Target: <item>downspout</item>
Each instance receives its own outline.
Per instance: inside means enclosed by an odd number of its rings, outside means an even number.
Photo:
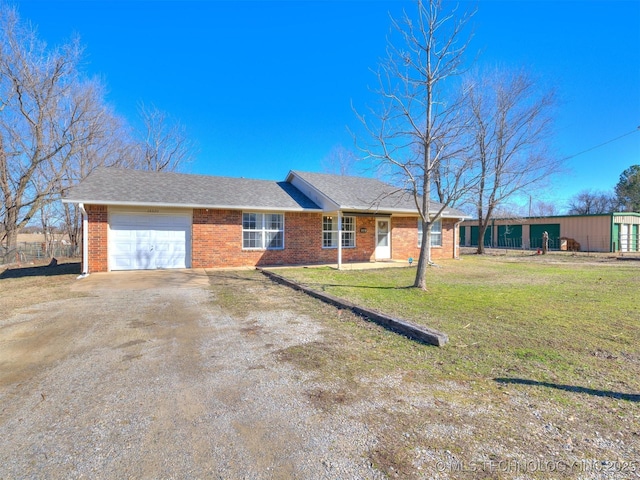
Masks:
[[[81,279],[85,278],[89,275],[88,262],[88,240],[89,242],[88,233],[88,215],[84,207],[84,203],[79,203],[79,207],[82,214],[82,274],[76,278]]]
[[[341,212],[342,211],[338,210],[338,258],[337,260],[338,270],[341,270],[342,266],[342,217]]]

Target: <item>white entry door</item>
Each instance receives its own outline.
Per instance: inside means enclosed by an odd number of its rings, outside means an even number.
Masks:
[[[375,256],[376,260],[383,260],[391,258],[391,242],[390,219],[386,218],[378,218],[376,221],[376,243]]]
[[[111,270],[134,270],[168,268],[189,268],[189,253],[191,218],[187,215],[153,215],[143,214],[113,213],[110,219],[109,261]]]

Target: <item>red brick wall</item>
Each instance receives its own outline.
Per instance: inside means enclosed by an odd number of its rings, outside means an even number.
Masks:
[[[419,255],[417,221],[417,217],[392,217],[392,258],[395,260],[406,260],[411,256],[417,261]],[[454,258],[454,235],[455,221],[448,219],[442,219],[442,247],[431,247],[431,256],[432,260],[450,258]]]
[[[432,248],[432,259],[449,258],[459,258],[459,250],[457,251],[454,247],[454,240],[459,243],[459,235],[458,228],[456,228],[456,221],[449,219],[442,219],[442,247],[438,248]]]
[[[242,245],[242,212],[230,210],[213,210],[195,209],[193,215],[192,246],[192,267],[198,268],[234,267],[247,266],[337,263],[337,249],[322,249],[322,213],[285,212],[285,250],[243,250]],[[343,248],[343,262],[372,261],[374,251],[375,222],[372,218],[356,218],[356,248]],[[367,228],[367,234],[360,233],[360,228]]]
[[[107,235],[108,215],[107,206],[99,205],[84,205],[87,212],[88,222],[88,235],[89,239],[88,250],[88,273],[99,272],[104,272],[108,270],[108,242]]]
[[[285,212],[285,250],[242,250],[242,211],[193,209],[191,264],[192,268],[206,268],[251,266],[337,263],[337,248],[322,249],[322,213]],[[106,206],[86,205],[89,223],[89,272],[108,271],[108,243],[107,236],[108,214]],[[410,257],[417,259],[419,254],[417,243],[417,219],[413,217],[392,217],[392,259],[405,260]],[[356,217],[356,248],[342,248],[343,262],[366,262],[375,260],[375,217]],[[455,222],[443,219],[443,247],[432,247],[432,259],[453,258],[453,230]],[[360,229],[367,229],[363,234]]]

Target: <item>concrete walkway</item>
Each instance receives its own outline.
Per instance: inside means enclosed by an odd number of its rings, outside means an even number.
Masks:
[[[342,270],[364,270],[388,268],[395,268],[410,267],[408,261],[388,260],[390,261],[364,262],[357,262],[343,263],[341,269]],[[287,268],[323,268],[330,267],[328,268],[338,269],[337,263],[330,264],[311,264],[305,265],[271,266],[261,266],[260,268],[271,270],[275,270]],[[416,263],[414,261],[413,266],[415,267]]]

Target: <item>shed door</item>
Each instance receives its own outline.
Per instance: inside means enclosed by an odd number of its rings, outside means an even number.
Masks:
[[[509,248],[522,248],[522,225],[498,225],[498,247]]]
[[[470,246],[478,246],[479,234],[479,226],[471,226],[471,241]],[[492,247],[492,228],[490,224],[485,231],[484,238],[484,247]]]
[[[190,266],[190,257],[189,253],[191,222],[191,217],[187,215],[179,215],[114,213],[110,217],[110,227],[109,264],[111,270],[133,270],[167,268],[186,268]]]
[[[530,227],[530,244],[531,248],[542,248],[543,234],[545,231],[548,233],[549,243],[548,245],[550,249],[560,249],[560,224],[532,224]]]

